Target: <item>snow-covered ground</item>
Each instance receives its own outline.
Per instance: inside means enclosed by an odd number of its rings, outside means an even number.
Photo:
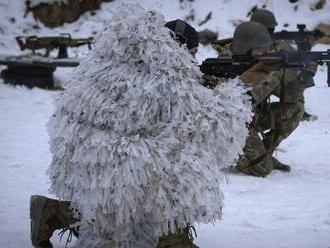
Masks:
[[[266,178],[258,178],[237,174],[227,174],[228,183],[221,186],[225,194],[225,204],[223,220],[214,224],[197,226],[198,237],[196,243],[202,248],[276,247],[291,248],[301,247],[312,248],[330,248],[330,165],[328,152],[330,143],[330,89],[326,84],[326,67],[320,67],[316,77],[316,87],[306,90],[306,107],[308,111],[318,116],[318,120],[311,122],[302,122],[296,131],[280,145],[277,155],[280,160],[292,165],[292,173],[286,174],[276,171]],[[29,219],[29,197],[33,194],[48,195],[48,179],[45,173],[51,158],[48,148],[48,136],[45,125],[53,110],[52,99],[58,92],[36,89],[28,89],[24,87],[13,87],[6,85],[0,80],[0,247],[16,248],[31,247],[29,239],[30,224]],[[293,29],[297,23],[306,23],[310,29],[321,22],[330,23],[330,4],[328,3],[322,11],[311,11],[309,6],[318,1],[300,0],[298,11],[294,12],[294,5],[285,0],[261,1],[225,0],[221,1],[207,0],[184,1],[180,5],[179,0],[160,1],[156,0],[135,1],[147,7],[152,7],[162,11],[168,20],[184,17],[194,8],[196,20],[191,22],[199,31],[207,27],[218,32],[221,37],[228,37],[232,35],[234,21],[247,19],[246,14],[255,3],[266,4],[270,10],[274,11],[279,23],[279,29],[283,28],[284,22],[289,24],[288,29]],[[70,32],[75,36],[88,36],[102,27],[102,22],[106,20],[119,3],[124,1],[116,0],[111,3],[104,4],[102,9],[94,17],[87,13],[77,22],[52,30],[45,28],[39,23],[40,30],[32,27],[37,23],[30,17],[23,19],[23,1],[14,1],[0,0],[0,35],[0,53],[19,53],[18,47],[14,43],[14,37],[21,34],[30,35],[35,33],[51,35]],[[198,59],[214,56],[214,52],[208,47],[201,47]],[[60,82],[70,76],[70,69],[56,71],[56,76]],[[199,27],[198,25],[212,9],[212,20]],[[59,242],[59,237],[53,237],[55,247],[64,247],[65,242]],[[313,50],[324,50],[330,48],[319,44]],[[10,19],[15,16],[15,23]]]

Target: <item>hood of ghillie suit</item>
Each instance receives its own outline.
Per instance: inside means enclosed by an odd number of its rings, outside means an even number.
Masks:
[[[67,88],[56,100],[56,109],[48,124],[50,136],[50,148],[53,155],[53,159],[48,171],[51,181],[51,189],[58,197],[72,202],[72,207],[80,213],[82,221],[88,228],[81,228],[80,238],[93,243],[84,245],[90,247],[102,247],[101,242],[112,241],[112,247],[155,247],[158,239],[162,235],[196,222],[208,223],[220,219],[223,205],[223,197],[219,185],[223,177],[221,169],[232,165],[242,151],[248,131],[245,124],[251,120],[251,108],[249,100],[244,91],[232,81],[222,84],[214,90],[208,89],[200,85],[201,75],[197,63],[189,54],[184,46],[180,47],[171,37],[169,30],[164,27],[165,21],[161,14],[153,11],[148,11],[137,5],[123,5],[114,12],[111,19],[103,31],[97,37],[92,51],[76,70]]]

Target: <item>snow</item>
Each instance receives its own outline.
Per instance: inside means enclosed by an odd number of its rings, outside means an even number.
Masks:
[[[318,115],[318,120],[311,122],[302,122],[294,133],[280,145],[277,155],[280,160],[292,165],[292,172],[287,174],[275,171],[266,178],[258,178],[232,173],[227,174],[228,182],[221,186],[225,196],[222,220],[214,224],[197,226],[197,236],[196,244],[203,248],[273,247],[294,248],[298,247],[311,248],[328,248],[330,244],[330,164],[329,160],[330,126],[330,89],[326,84],[326,67],[320,67],[315,79],[316,86],[306,91],[306,107],[309,112]],[[31,247],[29,239],[29,198],[32,193],[55,197],[47,193],[49,182],[45,172],[51,160],[46,129],[45,125],[54,109],[52,99],[57,92],[5,85],[0,81],[0,243],[0,247],[16,248],[21,247]],[[18,46],[13,44],[15,35],[31,35],[35,33],[45,35],[69,32],[80,37],[92,35],[93,31],[99,30],[111,11],[122,1],[116,0],[111,3],[104,3],[102,9],[94,16],[86,14],[75,23],[65,25],[63,29],[48,29],[39,24],[40,29],[32,28],[36,24],[30,14],[27,19],[23,19],[24,1],[14,1],[0,0],[0,14],[3,18],[0,23],[0,54],[20,53]],[[195,9],[196,19],[192,24],[199,30],[206,28],[217,31],[222,38],[231,37],[234,28],[232,22],[238,19],[247,20],[246,14],[258,0],[245,1],[239,0],[228,1],[196,0],[194,2],[186,1],[180,4],[179,0],[163,1],[137,1],[148,7],[155,7],[164,14],[168,20],[182,18],[188,14],[191,8]],[[321,11],[311,11],[310,6],[318,1],[300,0],[298,12],[294,12],[294,5],[285,0],[276,1],[260,1],[260,5],[267,2],[270,9],[274,11],[279,23],[277,30],[283,29],[284,22],[290,25],[287,29],[294,30],[297,23],[306,23],[308,28],[312,28],[321,22],[330,24],[329,3]],[[198,60],[216,55],[209,47],[200,47]],[[71,69],[56,70],[55,76],[61,81],[70,76]],[[212,19],[201,27],[197,25],[212,10]],[[53,238],[55,247],[64,247],[65,242],[60,242],[55,234]],[[330,47],[318,45],[313,50],[324,50]],[[10,20],[14,16],[17,21],[13,24]],[[78,50],[79,54],[87,51]]]

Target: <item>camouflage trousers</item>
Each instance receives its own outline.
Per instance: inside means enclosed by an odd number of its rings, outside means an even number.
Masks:
[[[271,171],[277,168],[280,162],[274,157],[272,155],[278,145],[294,131],[298,126],[304,112],[304,103],[299,101],[297,102],[284,104],[281,111],[279,102],[275,102],[270,104],[269,112],[267,113],[257,114],[257,117],[249,131],[249,136],[247,137],[245,146],[243,150],[244,153],[237,162],[237,169],[246,174],[260,177],[264,177],[271,173]],[[280,128],[275,136],[274,122],[278,121],[279,117],[281,121]],[[258,131],[266,131],[269,130],[262,135]]]
[[[73,224],[77,225],[80,220],[75,218],[69,205],[71,205],[69,201],[63,201],[52,199],[42,196],[32,196],[30,204],[31,232],[31,239],[33,246],[37,248],[52,247],[51,243],[49,241],[54,231],[61,229],[63,229],[62,232],[68,230],[72,231],[75,236],[79,236],[79,227],[71,228]],[[193,236],[194,227],[186,227],[188,228],[178,229],[177,233],[160,237],[158,243],[157,248],[199,248],[193,244]],[[71,242],[71,239],[66,242]]]
[[[263,142],[262,138],[258,132],[255,128],[250,128],[248,137],[247,137],[245,146],[243,150],[244,153],[237,162],[236,168],[240,171],[248,175],[262,177],[266,176],[271,173],[274,168],[271,156],[267,152],[267,150]]]
[[[269,150],[273,153],[277,146],[293,132],[298,126],[301,120],[304,113],[304,103],[300,101],[290,103],[285,103],[280,114],[280,103],[278,102],[271,103],[271,109],[269,114],[267,115],[268,117],[258,123],[259,127],[262,131],[272,130],[264,134],[264,143],[267,149],[271,149]],[[278,135],[276,135],[276,140],[273,139],[274,135],[273,123],[272,119],[276,121],[277,116],[281,116],[281,123]]]
[[[70,201],[60,201],[53,199],[48,198],[43,196],[33,195],[30,199],[30,208],[31,230],[31,237],[32,245],[37,248],[44,248],[53,247],[49,241],[54,231],[61,229],[65,232],[65,231],[71,229],[70,226],[80,221],[74,217],[73,213],[70,208]],[[76,231],[72,228],[72,232],[77,235]]]

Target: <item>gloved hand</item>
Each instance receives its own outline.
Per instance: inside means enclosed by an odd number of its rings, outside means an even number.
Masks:
[[[318,63],[314,61],[311,61],[307,63],[305,70],[307,70],[313,73],[313,75],[315,75],[317,71],[318,67]]]
[[[204,86],[209,88],[213,88],[218,85],[221,81],[219,77],[217,77],[209,75],[204,74],[202,77],[203,80],[202,80],[201,84]]]
[[[314,86],[315,86],[314,80],[313,78],[317,71],[318,66],[317,62],[312,61],[307,64],[305,70],[304,68],[298,76],[298,78],[305,86],[307,88]]]

